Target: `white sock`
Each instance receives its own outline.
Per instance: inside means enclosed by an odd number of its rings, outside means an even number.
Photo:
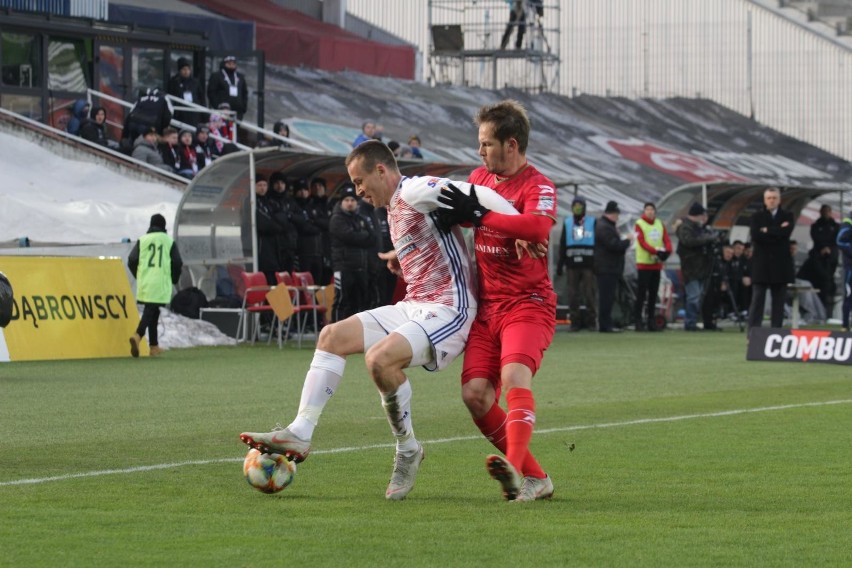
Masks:
[[[404,383],[398,387],[397,391],[381,394],[382,404],[387,416],[392,431],[396,439],[396,451],[405,455],[412,455],[417,451],[418,443],[414,435],[411,414],[411,406],[412,390],[410,381],[406,379]]]
[[[334,354],[316,349],[309,369],[306,375],[301,396],[298,415],[288,427],[291,432],[298,437],[307,440],[311,440],[315,428],[326,404],[333,395],[342,379],[346,362],[344,358]]]

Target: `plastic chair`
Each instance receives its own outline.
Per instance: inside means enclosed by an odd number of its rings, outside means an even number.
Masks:
[[[327,311],[327,306],[317,300],[316,293],[324,287],[316,286],[311,272],[293,272],[293,279],[300,291],[300,307],[303,312],[312,312],[315,333],[319,333],[318,320],[318,314],[322,314],[324,318]]]
[[[303,334],[300,315],[305,310],[301,303],[300,292],[293,284],[293,278],[290,272],[283,271],[275,273],[277,284],[280,286],[286,286],[289,291],[289,295],[293,310],[293,315],[296,319],[296,332],[298,336],[298,347],[301,348],[301,342]],[[285,334],[289,337],[292,318],[288,318]],[[279,320],[279,347],[282,343],[281,338],[281,327],[284,323]]]
[[[236,334],[239,338],[241,330],[245,340],[248,334],[247,330],[249,315],[253,320],[251,340],[253,345],[258,334],[260,326],[260,313],[273,313],[273,308],[266,302],[266,294],[274,288],[267,284],[265,275],[261,272],[241,272],[240,277],[245,289],[241,311]]]

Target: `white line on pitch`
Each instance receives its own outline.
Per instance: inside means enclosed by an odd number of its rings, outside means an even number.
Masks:
[[[656,418],[649,418],[607,423],[568,426],[564,427],[535,430],[536,435],[582,430],[609,428],[637,425],[673,422],[696,419],[722,417],[745,414],[803,408],[847,404],[852,403],[852,398],[828,401],[783,405],[684,415]],[[241,462],[244,457],[203,460],[196,460],[119,469],[103,470],[61,475],[41,478],[34,478],[0,482],[0,487],[6,486],[25,485],[117,474],[125,474],[176,468],[186,466]],[[332,454],[394,447],[395,444],[387,443],[313,451],[312,454]],[[463,441],[480,440],[482,436],[463,436],[422,441],[426,444],[445,443]]]

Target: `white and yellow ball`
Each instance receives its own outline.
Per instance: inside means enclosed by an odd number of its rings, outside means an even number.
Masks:
[[[296,464],[280,454],[265,454],[253,448],[248,452],[244,461],[243,469],[246,480],[254,488],[265,493],[275,493],[281,491],[292,483],[296,472]]]

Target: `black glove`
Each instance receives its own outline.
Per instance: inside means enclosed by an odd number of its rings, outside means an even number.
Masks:
[[[657,256],[660,260],[661,262],[665,262],[670,255],[670,252],[669,252],[665,250],[661,250],[657,252]]]
[[[455,210],[439,207],[435,212],[435,223],[440,232],[451,233],[452,227],[463,221]]]
[[[465,221],[470,222],[475,226],[480,226],[483,218],[490,210],[484,207],[480,204],[475,192],[475,186],[471,185],[470,196],[466,195],[450,182],[441,191],[438,201],[442,204],[449,206],[460,221]]]

